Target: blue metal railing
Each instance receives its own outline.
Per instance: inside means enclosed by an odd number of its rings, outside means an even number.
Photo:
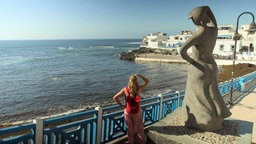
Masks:
[[[85,144],[89,143],[92,144],[105,143],[113,140],[122,136],[126,135],[126,126],[124,121],[123,110],[117,105],[102,108],[98,107],[93,110],[90,110],[71,114],[54,118],[44,119],[35,119],[33,123],[31,123],[3,128],[0,129],[0,144],[18,143],[27,144],[38,144],[43,143],[47,144],[68,143],[80,143]],[[141,101],[144,126],[148,126],[162,119],[172,112],[177,108],[182,105],[183,100],[185,93],[184,91],[161,95],[155,97],[143,99]],[[244,83],[246,83],[256,78],[256,71],[251,73],[243,76],[234,80],[233,84],[234,90],[240,90]],[[230,92],[230,80],[219,84],[219,91],[222,96]]]
[[[44,126],[43,132],[44,140],[43,138],[44,143],[49,144],[54,143],[95,143],[96,139],[97,123],[97,117],[98,111],[96,110],[91,110],[89,111],[81,112],[68,115],[44,120],[43,124]]]
[[[22,143],[26,144],[29,143],[34,144],[35,142],[35,131],[36,125],[33,123],[30,123],[26,124],[15,126],[3,128],[0,129],[0,143],[3,144],[18,143]]]
[[[104,108],[103,109],[103,113],[106,113],[102,115],[102,121],[101,138],[101,142],[108,142],[112,140],[122,136],[125,135],[126,131],[126,128],[124,120],[123,111],[123,110],[114,111],[114,112],[109,112],[109,110],[111,111],[115,108],[116,109],[120,107],[119,105],[117,106],[112,106]]]
[[[184,95],[180,96],[177,95],[180,93],[170,93],[172,94],[168,94],[164,95],[163,103],[162,118],[166,117],[166,115],[172,112],[177,108],[180,106],[181,106],[181,104],[183,100]],[[181,98],[183,99],[180,99]]]

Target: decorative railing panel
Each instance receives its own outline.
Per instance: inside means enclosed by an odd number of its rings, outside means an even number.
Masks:
[[[219,89],[220,94],[223,95],[224,95],[230,92],[231,88],[231,83],[232,83],[230,79],[229,81],[227,81],[220,83],[218,87]],[[241,81],[240,83],[241,79],[242,78],[237,78],[233,80],[233,90],[237,90],[236,89],[240,90],[241,88]]]
[[[163,100],[163,109],[162,114],[163,118],[167,116],[166,115],[174,111],[178,106],[178,97],[174,97],[170,99],[167,99]]]
[[[123,110],[118,110],[120,111],[109,113],[110,114],[103,114],[102,119],[102,133],[101,142],[108,142],[122,136],[126,134],[126,126],[124,120],[124,114]],[[104,113],[104,109],[103,112]]]
[[[79,143],[86,144],[84,143],[96,144],[97,121],[97,115],[98,111],[96,110],[92,110],[90,111],[82,112],[69,115],[63,116],[59,118],[46,119],[44,122],[44,130],[43,132],[44,138],[43,140],[45,144],[69,143]]]
[[[35,131],[36,125],[33,123],[30,123],[21,125],[17,126],[14,126],[3,128],[0,129],[0,143],[3,144],[10,144],[10,143],[14,144],[18,143],[27,144],[34,144],[35,142]]]
[[[158,121],[159,119],[159,110],[160,102],[152,102],[154,103],[149,103],[142,106],[142,113],[144,126],[147,126],[152,124]]]
[[[256,71],[253,72],[248,74],[247,74],[241,77],[242,78],[242,82],[246,83],[252,80],[256,77]]]

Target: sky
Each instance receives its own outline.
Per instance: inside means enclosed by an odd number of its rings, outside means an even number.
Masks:
[[[189,12],[194,8],[200,6],[209,6],[213,12],[217,21],[218,25],[233,24],[235,27],[238,16],[242,13],[247,11],[256,14],[256,0],[0,0],[0,40],[20,40],[43,39],[123,39],[128,38],[141,39],[143,36],[153,32],[163,32],[169,35],[174,35],[179,34],[181,30],[193,30],[196,28],[192,21],[187,18]],[[245,14],[240,17],[239,22],[239,27],[243,24],[250,24],[252,20],[252,16]]]

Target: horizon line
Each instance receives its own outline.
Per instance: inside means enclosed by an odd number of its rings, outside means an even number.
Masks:
[[[58,39],[52,38],[54,39],[0,39],[0,41],[31,41],[46,40],[117,40],[121,39],[119,40],[135,39],[142,39],[140,38],[70,38]]]

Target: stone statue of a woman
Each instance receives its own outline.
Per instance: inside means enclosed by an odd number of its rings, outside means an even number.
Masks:
[[[230,111],[227,108],[224,101],[219,92],[217,82],[217,74],[218,68],[212,54],[216,41],[218,30],[217,23],[214,16],[212,12],[208,6],[204,6],[195,8],[190,12],[189,16],[197,27],[197,31],[184,43],[180,49],[180,51],[182,58],[189,62],[188,71],[188,75],[186,88],[184,101],[183,103],[182,112],[186,127],[195,129],[203,131],[216,131],[222,129],[222,124],[223,120],[231,115]],[[187,52],[189,48],[192,48],[192,53],[190,56]]]

